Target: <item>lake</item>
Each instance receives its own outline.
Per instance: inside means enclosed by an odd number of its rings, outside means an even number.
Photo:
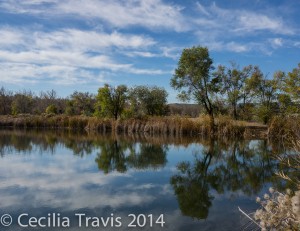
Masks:
[[[253,212],[258,208],[255,198],[264,194],[270,186],[283,187],[282,183],[273,175],[278,169],[278,162],[271,157],[271,153],[280,152],[280,148],[264,140],[218,140],[184,137],[148,137],[144,135],[112,135],[90,134],[83,132],[59,131],[40,131],[0,130],[0,215],[10,214],[12,224],[6,227],[0,224],[0,230],[153,230],[239,230],[245,222],[245,217],[238,211],[238,206],[248,213]],[[8,225],[10,218],[3,217],[1,221]]]

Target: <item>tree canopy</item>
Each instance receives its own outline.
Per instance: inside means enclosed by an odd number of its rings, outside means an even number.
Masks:
[[[171,80],[171,85],[174,89],[179,91],[178,98],[182,100],[188,100],[192,99],[203,106],[209,115],[211,119],[211,125],[214,126],[214,114],[213,95],[219,91],[219,76],[214,77],[211,72],[214,68],[213,67],[213,61],[210,57],[208,49],[209,48],[197,46],[199,47],[195,47],[184,49],[179,60],[177,69],[176,69],[172,79]]]
[[[125,85],[121,85],[116,87],[115,88],[105,83],[105,87],[99,88],[98,93],[96,97],[96,112],[95,110],[96,115],[100,116],[109,117],[113,117],[114,119],[118,119],[123,111],[124,110],[127,97],[127,88]]]

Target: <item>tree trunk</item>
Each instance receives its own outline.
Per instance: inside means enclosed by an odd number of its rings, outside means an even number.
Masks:
[[[214,136],[215,132],[215,122],[213,113],[212,110],[209,114],[210,120],[210,136]]]
[[[238,118],[237,111],[237,107],[235,103],[233,106],[233,116],[236,121]]]

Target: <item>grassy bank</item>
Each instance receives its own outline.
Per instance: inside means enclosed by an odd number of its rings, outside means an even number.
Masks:
[[[196,118],[174,117],[150,117],[143,119],[131,119],[121,120],[105,119],[93,117],[81,116],[51,115],[19,115],[17,116],[0,116],[0,127],[27,128],[40,128],[63,129],[72,129],[93,131],[102,133],[109,132],[124,133],[128,134],[135,133],[145,133],[151,135],[159,134],[180,136],[179,135],[197,136],[201,135],[205,136],[211,134],[211,129],[209,125],[209,117],[203,116]],[[267,134],[267,127],[261,124],[239,121],[235,121],[227,117],[217,117],[216,122],[215,135],[221,137],[238,137],[265,138]]]

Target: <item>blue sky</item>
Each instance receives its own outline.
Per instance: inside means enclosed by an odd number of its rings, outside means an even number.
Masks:
[[[146,84],[164,87],[169,93],[169,102],[176,102],[176,92],[170,88],[169,83],[183,48],[200,45],[208,47],[215,66],[220,64],[229,65],[229,61],[234,61],[242,67],[249,64],[259,65],[265,74],[272,76],[275,70],[291,71],[300,61],[300,0],[219,0],[215,1],[203,0],[196,1],[162,0],[0,0],[0,85],[14,91],[30,89],[37,94],[41,91],[55,89],[59,96],[69,96],[74,90],[95,93],[105,82],[114,85],[125,84],[129,86]]]

